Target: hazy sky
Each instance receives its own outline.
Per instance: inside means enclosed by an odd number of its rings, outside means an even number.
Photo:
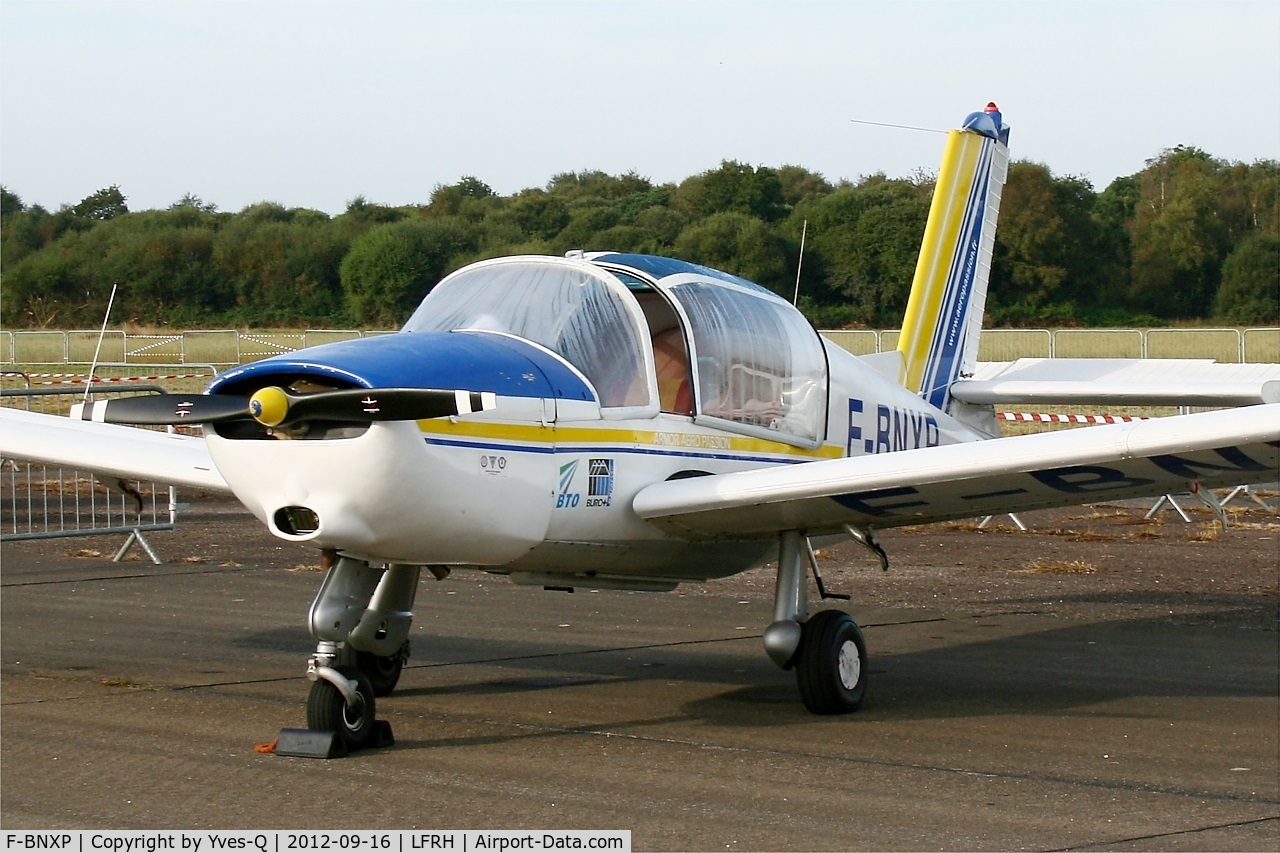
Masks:
[[[1012,129],[1011,156],[1047,164],[1054,174],[1087,177],[1099,191],[1170,146],[1193,145],[1226,160],[1280,159],[1280,2],[770,2],[693,0],[302,2],[0,0],[0,184],[51,210],[118,183],[133,210],[167,207],[189,192],[228,211],[263,200],[339,213],[356,195],[385,204],[426,203],[434,187],[474,174],[502,195],[544,185],[557,173],[595,169],[673,183],[733,159],[759,166],[801,165],[834,180],[881,172],[893,177],[936,168],[943,139],[936,134],[859,124],[860,120],[946,130],[995,99]]]

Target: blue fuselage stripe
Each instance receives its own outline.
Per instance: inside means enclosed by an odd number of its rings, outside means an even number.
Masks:
[[[723,461],[733,461],[760,464],[794,464],[812,460],[807,459],[686,451],[681,451],[620,445],[596,444],[588,445],[537,446],[478,441],[431,438],[424,438],[428,445],[511,452],[521,452],[540,455],[551,454],[623,454],[680,458],[713,459]]]

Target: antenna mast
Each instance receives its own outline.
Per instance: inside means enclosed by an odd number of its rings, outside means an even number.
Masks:
[[[807,233],[807,219],[804,219],[802,229],[802,235],[797,266],[797,270],[794,295],[793,298],[793,306],[797,305],[800,285],[800,281],[803,259],[803,255]]]
[[[113,283],[112,289],[97,343],[86,383],[86,387],[84,397],[84,402],[88,403],[94,374],[105,334],[105,330],[108,323],[118,285],[118,282]]]

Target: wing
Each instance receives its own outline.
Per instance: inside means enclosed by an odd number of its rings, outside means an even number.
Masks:
[[[768,537],[785,530],[834,531],[845,525],[880,528],[1185,491],[1189,489],[1280,480],[1280,403],[1137,422],[834,460],[659,483],[643,488],[632,503],[637,514],[671,533],[686,538]]]
[[[1016,362],[980,364],[973,378],[957,380],[951,387],[952,396],[964,402],[979,404],[1152,405],[1228,407],[1280,402],[1280,364],[1222,364],[1200,359],[1137,359],[1051,358],[1047,359],[1020,359]]]
[[[136,479],[229,492],[228,486],[213,464],[204,439],[137,428],[90,422],[0,407],[0,457],[33,461],[124,479]]]

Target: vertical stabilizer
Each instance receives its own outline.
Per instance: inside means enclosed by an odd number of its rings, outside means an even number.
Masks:
[[[933,405],[948,412],[951,408],[950,385],[964,373],[971,373],[976,361],[1001,195],[1008,167],[1008,131],[994,102],[982,112],[974,113],[965,120],[963,129],[950,132],[937,181],[898,346],[903,358],[903,384]]]

